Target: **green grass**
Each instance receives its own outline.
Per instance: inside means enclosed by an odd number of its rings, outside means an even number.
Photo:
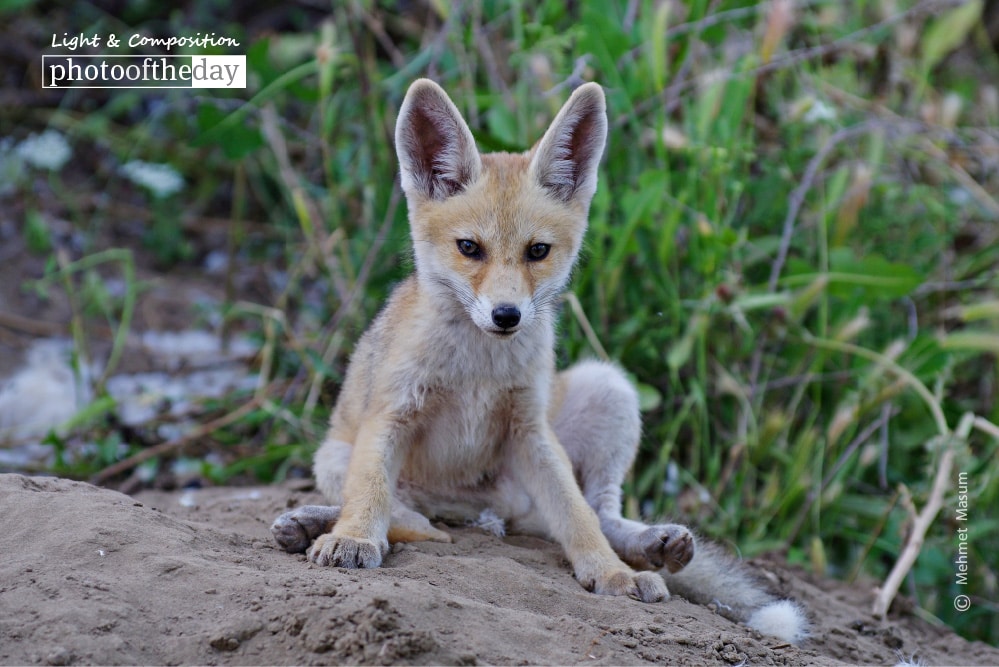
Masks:
[[[904,497],[923,507],[941,456],[939,435],[953,431],[967,412],[996,423],[999,263],[996,151],[999,114],[981,82],[999,80],[999,64],[977,19],[982,3],[964,3],[930,16],[915,2],[812,3],[785,17],[771,4],[690,2],[682,15],[678,3],[590,1],[573,10],[550,0],[537,3],[432,3],[420,13],[397,15],[390,4],[335,3],[330,21],[247,41],[251,85],[244,94],[155,93],[165,106],[161,115],[137,114],[143,95],[123,92],[84,113],[65,106],[41,110],[45,123],[67,133],[72,142],[123,162],[133,158],[170,163],[188,180],[183,201],[152,202],[156,246],[165,265],[187,261],[180,221],[206,212],[231,217],[230,242],[245,261],[284,267],[289,279],[273,303],[229,308],[230,323],[259,331],[267,382],[256,409],[215,435],[222,444],[253,440],[238,462],[204,467],[218,481],[247,474],[268,482],[309,459],[355,340],[393,285],[409,271],[407,226],[391,139],[395,112],[410,81],[429,74],[449,91],[485,150],[526,150],[539,137],[575,83],[592,79],[606,86],[611,130],[583,257],[570,287],[581,308],[564,310],[560,359],[564,363],[604,352],[634,375],[646,403],[645,438],[629,490],[633,510],[686,515],[699,529],[750,556],[772,550],[826,574],[883,578],[899,553],[911,518]],[[965,635],[999,641],[995,558],[998,549],[999,463],[995,436],[976,429],[955,442],[957,468],[973,481],[971,612],[954,611],[955,480],[903,591]],[[96,228],[109,211],[83,212],[70,190],[64,205],[81,231]],[[81,262],[61,267],[67,290],[82,299]],[[43,222],[29,226],[37,252],[49,251]],[[128,328],[127,302],[110,315],[105,301],[101,316]],[[103,457],[75,469],[84,476],[110,463]],[[327,291],[319,303],[302,295],[318,283]],[[95,15],[90,30],[110,21]]]

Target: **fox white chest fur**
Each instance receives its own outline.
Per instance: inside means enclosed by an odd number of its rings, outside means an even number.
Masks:
[[[331,438],[348,443],[354,442],[366,412],[381,404],[402,422],[406,441],[401,446],[400,482],[411,488],[447,491],[490,484],[501,472],[505,449],[525,403],[544,413],[547,405],[554,368],[551,347],[553,325],[550,314],[544,311],[527,324],[533,334],[502,341],[478,329],[460,303],[448,292],[434,292],[414,300],[410,292],[420,289],[417,276],[400,286],[383,313],[359,344],[345,386],[354,390],[343,396],[332,419]],[[391,322],[408,310],[428,312],[428,316],[411,318],[405,330],[394,328]],[[387,350],[397,355],[397,363],[380,367]]]

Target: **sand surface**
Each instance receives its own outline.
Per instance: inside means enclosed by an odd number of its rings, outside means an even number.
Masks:
[[[653,605],[586,593],[575,581],[558,547],[545,541],[521,536],[499,538],[471,528],[450,528],[454,544],[423,543],[397,546],[378,570],[360,571],[320,568],[278,549],[268,533],[271,520],[288,507],[322,501],[315,493],[298,486],[143,493],[134,497],[68,480],[0,474],[0,663],[7,664],[661,664],[756,665],[789,664],[895,664],[898,652],[930,664],[999,664],[999,650],[966,640],[908,615],[877,622],[868,615],[869,590],[812,578],[769,563],[755,565],[762,575],[807,606],[814,621],[813,637],[798,648],[761,635],[679,598]]]

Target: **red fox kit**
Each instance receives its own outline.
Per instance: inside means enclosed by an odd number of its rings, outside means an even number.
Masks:
[[[528,154],[479,154],[468,126],[444,91],[429,79],[413,82],[400,109],[395,139],[413,239],[416,272],[398,287],[355,349],[327,436],[315,458],[317,485],[334,506],[304,506],[280,516],[271,531],[287,551],[305,551],[313,563],[348,568],[378,568],[393,541],[451,541],[449,534],[432,526],[429,518],[450,522],[477,521],[550,537],[563,546],[578,581],[590,591],[656,603],[669,597],[666,583],[695,601],[715,601],[733,618],[790,639],[801,635],[804,621],[799,609],[763,593],[715,547],[697,548],[688,528],[673,524],[650,526],[621,517],[621,485],[638,449],[640,423],[637,394],[619,368],[590,360],[556,373],[554,355],[556,310],[582,242],[607,132],[604,95],[598,84],[586,83],[573,93],[540,141]]]

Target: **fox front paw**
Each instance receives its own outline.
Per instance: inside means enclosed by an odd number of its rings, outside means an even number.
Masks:
[[[344,536],[339,536],[328,533],[318,537],[309,549],[307,553],[308,560],[318,565],[325,566],[351,568],[376,568],[380,566],[384,555],[388,547],[387,542],[383,546],[371,540]]]
[[[664,568],[673,573],[680,571],[692,560],[695,552],[695,540],[690,531],[684,526],[675,524],[654,525],[636,535],[637,548],[627,560],[629,564],[639,569],[649,569],[656,570]]]
[[[670,594],[665,582],[660,574],[653,572],[638,572],[634,574],[633,580],[637,590],[632,596],[643,602],[659,602],[669,600]]]
[[[589,580],[579,579],[587,590],[602,595],[628,596],[640,601],[650,603],[666,601],[670,596],[668,589],[662,577],[654,572],[635,572],[625,569],[618,569]]]

